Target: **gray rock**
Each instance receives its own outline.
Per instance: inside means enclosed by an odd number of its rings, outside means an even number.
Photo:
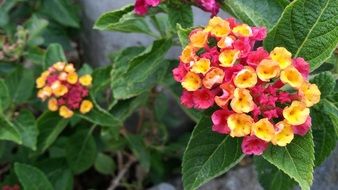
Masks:
[[[90,64],[95,65],[105,65],[109,63],[108,55],[112,52],[119,50],[123,48],[131,46],[140,45],[146,46],[152,43],[154,39],[146,35],[140,34],[129,33],[111,32],[103,32],[93,29],[93,26],[97,18],[103,13],[108,11],[115,10],[127,5],[135,2],[135,0],[102,0],[98,1],[88,0],[77,0],[82,8],[82,18],[84,26],[84,29],[81,40],[84,47],[84,53],[86,61]],[[205,25],[210,17],[210,13],[206,13],[201,10],[197,8],[193,8],[194,14],[195,25]],[[177,58],[180,52],[180,47],[174,48],[168,53],[168,58]],[[226,17],[229,16],[225,13],[221,13],[220,16]]]
[[[147,190],[176,190],[176,188],[170,184],[166,183],[162,183],[160,184],[155,186]]]

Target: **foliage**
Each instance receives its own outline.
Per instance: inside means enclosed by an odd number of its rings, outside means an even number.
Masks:
[[[116,185],[129,189],[143,189],[150,185],[163,181],[168,177],[179,174],[181,161],[184,188],[188,190],[197,189],[212,179],[223,174],[239,163],[244,157],[240,149],[241,139],[214,133],[211,129],[210,110],[203,112],[187,109],[180,106],[180,86],[173,82],[171,70],[178,64],[178,60],[169,60],[166,55],[170,49],[187,45],[190,32],[194,29],[192,6],[197,5],[196,1],[166,0],[156,7],[150,8],[147,15],[139,16],[134,13],[134,6],[130,5],[105,13],[98,18],[93,28],[97,30],[130,33],[138,33],[152,37],[154,42],[146,47],[141,46],[125,48],[111,54],[111,64],[101,67],[90,66],[82,63],[82,57],[68,56],[77,51],[79,46],[77,37],[81,29],[79,6],[71,0],[6,0],[0,2],[0,164],[3,170],[0,186],[20,184],[23,189],[72,189],[81,182],[84,189],[99,188],[82,178],[90,176],[105,188]],[[338,64],[337,52],[338,38],[338,0],[296,0],[291,2],[287,0],[219,0],[218,3],[223,10],[251,26],[266,26],[269,32],[263,44],[269,51],[278,46],[284,46],[297,57],[304,57],[311,65],[311,82],[316,84],[321,92],[321,102],[311,110],[312,124],[311,132],[304,137],[298,137],[285,147],[270,147],[262,156],[253,158],[260,181],[264,189],[292,189],[296,182],[304,190],[310,189],[313,179],[313,170],[327,158],[335,147],[338,135],[338,92],[337,88]],[[64,119],[54,112],[48,111],[46,104],[40,102],[36,96],[35,81],[41,73],[58,61],[73,63],[84,74],[92,74],[93,80],[89,95],[95,107],[87,115],[76,112],[72,118]],[[193,122],[198,124],[193,128],[183,126],[192,126]]]

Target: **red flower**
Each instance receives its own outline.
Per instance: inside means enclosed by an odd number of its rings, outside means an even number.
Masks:
[[[221,109],[223,110],[218,110],[213,113],[211,117],[213,123],[212,130],[221,134],[229,134],[230,132],[230,130],[227,124],[227,120],[228,116],[232,114],[233,113],[226,109]]]
[[[215,98],[214,92],[213,94],[210,90],[203,88],[193,92],[193,97],[194,107],[197,109],[206,109],[212,106],[213,106],[214,102],[214,96]]]
[[[244,154],[251,155],[251,154],[256,155],[261,155],[268,146],[268,143],[260,139],[253,135],[251,136],[245,136],[243,139],[241,147]]]

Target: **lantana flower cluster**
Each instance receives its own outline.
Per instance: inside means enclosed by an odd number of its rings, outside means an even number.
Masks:
[[[319,102],[321,93],[316,85],[309,83],[308,79],[310,68],[309,64],[302,58],[292,58],[292,54],[286,49],[278,46],[268,53],[263,47],[255,48],[256,42],[261,41],[266,37],[266,29],[238,23],[232,18],[225,20],[219,17],[213,17],[205,28],[199,28],[192,31],[189,37],[189,44],[183,49],[178,67],[173,70],[174,79],[182,84],[183,90],[180,103],[189,108],[206,109],[214,106],[218,108],[211,117],[213,123],[212,130],[221,134],[226,134],[232,137],[243,137],[242,146],[243,153],[261,155],[270,143],[279,146],[285,146],[292,141],[295,135],[304,136],[309,130],[311,126],[310,107]]]
[[[48,109],[51,111],[59,111],[59,115],[65,118],[71,118],[76,110],[80,110],[80,113],[85,114],[91,111],[93,107],[93,103],[88,99],[89,92],[89,88],[92,83],[92,79],[91,75],[87,74],[79,77],[73,65],[74,64],[70,64],[62,62],[57,62],[46,71],[44,71],[41,75],[36,81],[36,86],[39,90],[37,96],[43,101],[48,101]]]

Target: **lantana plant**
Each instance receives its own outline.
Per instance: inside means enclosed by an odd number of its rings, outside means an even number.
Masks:
[[[337,24],[337,0],[296,0],[291,2],[282,0],[259,1],[254,0],[194,1],[178,1],[174,0],[156,1],[145,1],[137,0],[134,7],[127,7],[104,14],[97,20],[95,28],[103,30],[144,33],[153,37],[157,40],[148,48],[147,55],[161,57],[162,62],[155,58],[153,64],[136,62],[141,60],[136,58],[130,62],[131,68],[125,72],[124,77],[131,80],[125,84],[130,88],[122,91],[122,84],[112,83],[114,98],[123,98],[122,93],[128,93],[127,97],[137,97],[141,92],[130,85],[144,81],[151,86],[150,78],[157,79],[159,85],[172,91],[182,108],[197,124],[192,133],[183,157],[182,170],[184,188],[188,190],[195,189],[212,179],[226,172],[246,157],[256,165],[259,180],[265,189],[275,189],[277,182],[268,178],[278,175],[278,182],[283,181],[283,189],[292,189],[296,181],[302,189],[310,189],[313,179],[314,168],[320,165],[335,147],[337,136],[336,75],[337,56],[335,52],[338,40]],[[211,17],[204,27],[198,26],[194,27],[191,4],[211,13]],[[163,59],[163,52],[168,50],[171,45],[181,46],[182,50],[176,64]],[[162,70],[169,64],[175,82],[171,81],[162,82],[158,77],[157,70]],[[212,17],[218,14],[220,8],[235,18]],[[131,76],[139,69],[148,74],[137,77]],[[120,15],[121,20],[113,16]],[[132,29],[129,25],[137,28]],[[134,12],[134,16],[129,12]]]
[[[0,188],[5,189],[43,190],[64,189],[146,189],[181,174],[184,190],[194,190],[233,168],[254,165],[259,182],[265,190],[291,190],[298,184],[302,190],[309,190],[312,186],[314,169],[322,164],[335,148],[338,135],[338,50],[338,0],[136,0],[130,5],[104,13],[96,20],[93,30],[97,30],[140,34],[154,40],[150,44],[127,47],[107,55],[111,63],[103,66],[86,60],[86,51],[81,40],[82,28],[78,11],[82,9],[72,0],[0,0]],[[206,23],[194,22],[193,7],[205,11]]]

